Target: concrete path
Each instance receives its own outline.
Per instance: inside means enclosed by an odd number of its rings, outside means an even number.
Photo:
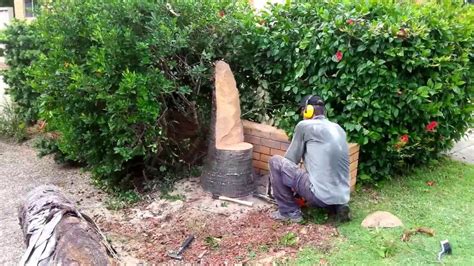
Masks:
[[[450,157],[456,160],[462,161],[467,163],[474,164],[474,129],[472,129],[468,131],[466,136],[457,143],[455,145],[451,151],[448,154]]]

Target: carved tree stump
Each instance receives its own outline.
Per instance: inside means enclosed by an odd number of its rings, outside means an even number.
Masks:
[[[201,178],[201,182],[204,189],[215,194],[231,197],[238,197],[247,196],[255,190],[255,185],[252,164],[252,154],[253,148],[252,144],[244,142],[243,127],[240,117],[241,113],[240,108],[239,94],[236,86],[236,82],[228,64],[222,61],[217,61],[215,69],[215,86],[213,91],[212,110],[210,129],[210,138],[208,150],[208,154]]]
[[[51,186],[42,186],[35,189],[28,194],[26,202],[19,208],[19,220],[24,236],[27,248],[19,264],[22,265],[110,265],[115,262],[116,254],[105,239],[96,225],[90,218],[81,213],[75,208],[73,203],[64,196],[57,187]]]

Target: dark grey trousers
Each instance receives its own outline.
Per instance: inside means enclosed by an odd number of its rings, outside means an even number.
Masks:
[[[312,185],[309,179],[309,175],[307,172],[291,161],[279,155],[275,155],[270,158],[269,163],[271,183],[274,198],[276,199],[281,214],[286,214],[301,210],[295,201],[294,194],[295,193],[304,198],[308,206],[313,207],[327,207],[327,205],[318,199],[311,190]]]

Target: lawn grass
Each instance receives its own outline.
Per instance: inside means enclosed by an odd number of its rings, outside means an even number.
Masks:
[[[421,168],[406,176],[388,180],[375,189],[361,189],[352,196],[351,205],[354,220],[339,227],[340,236],[328,254],[314,249],[306,248],[299,253],[296,263],[304,265],[314,265],[324,261],[331,265],[439,265],[436,258],[439,251],[441,240],[448,239],[453,249],[453,255],[444,257],[442,261],[447,265],[474,265],[474,165],[469,165],[446,159]],[[378,210],[389,211],[400,218],[404,224],[404,228],[380,229],[368,230],[361,227],[361,222],[368,214]],[[419,227],[429,227],[435,231],[435,236],[431,237],[423,234],[413,235],[409,242],[401,242],[401,236],[405,230]],[[432,186],[427,185],[427,181],[435,181]]]

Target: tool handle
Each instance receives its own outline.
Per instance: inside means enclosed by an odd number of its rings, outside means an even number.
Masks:
[[[194,235],[189,235],[191,236],[188,236],[179,249],[177,253],[179,256],[184,250],[185,249],[186,249],[194,239]]]
[[[219,199],[222,200],[236,203],[247,206],[251,207],[253,206],[253,202],[246,201],[232,198],[227,197],[223,196],[219,196]]]

